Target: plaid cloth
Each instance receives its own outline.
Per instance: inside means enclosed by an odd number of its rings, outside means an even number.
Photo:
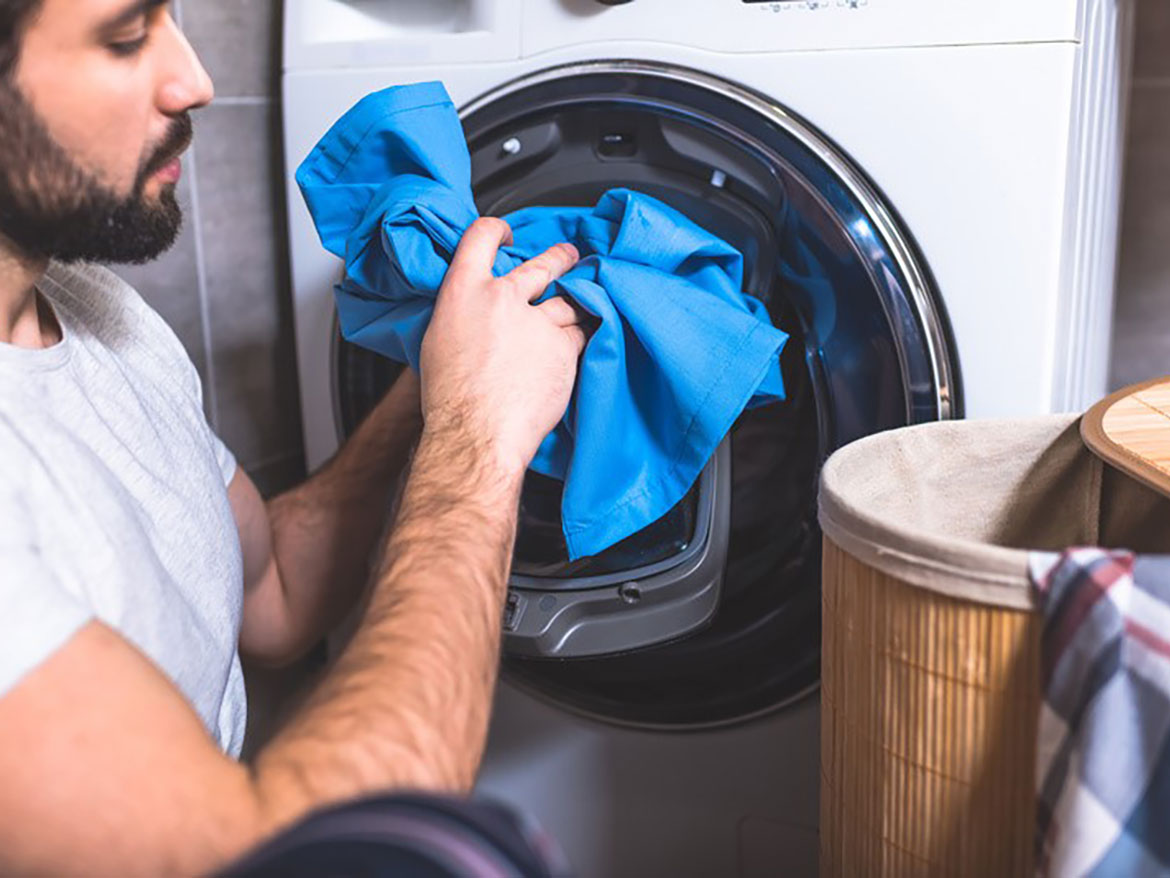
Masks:
[[[1031,574],[1043,605],[1042,666],[1044,698],[1039,722],[1037,777],[1037,873],[1058,876],[1170,876],[1170,557],[1140,557],[1127,552],[1077,548],[1061,555],[1032,555]]]

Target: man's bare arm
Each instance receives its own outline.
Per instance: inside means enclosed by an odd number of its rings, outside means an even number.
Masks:
[[[468,790],[482,752],[497,661],[499,623],[521,474],[488,464],[457,437],[426,437],[420,445],[399,521],[377,578],[366,620],[329,675],[295,719],[260,755],[250,771],[218,752],[187,702],[145,657],[107,627],[93,622],[0,701],[0,873],[200,874],[223,865],[263,837],[318,806],[380,789]]]
[[[245,565],[245,602],[240,638],[241,651],[254,660],[279,665],[294,660],[315,643],[353,607],[369,577],[372,558],[391,497],[422,428],[418,376],[406,369],[341,450],[305,483],[264,503],[245,472],[239,469],[228,490],[241,538]]]
[[[477,224],[461,244],[424,345],[422,401],[426,425],[408,482],[397,528],[384,549],[366,619],[310,702],[247,769],[219,752],[186,700],[149,660],[106,626],[93,621],[0,700],[0,873],[196,874],[213,870],[310,809],[367,792],[395,789],[465,790],[470,785],[481,754],[494,682],[502,603],[522,473],[541,439],[565,410],[584,339],[571,308],[564,301],[528,306],[550,280],[572,264],[573,253],[556,249],[504,279],[490,279],[491,259],[507,228],[497,221]]]
[[[382,765],[407,766],[417,786],[457,791],[469,789],[481,754],[498,662],[500,621],[513,540],[522,470],[499,466],[466,435],[435,437],[425,435],[420,445],[395,528],[380,566],[365,622],[339,660],[335,671],[314,694],[305,710],[258,758],[255,771],[266,780],[265,795],[297,810],[321,799],[357,794]],[[399,731],[395,737],[361,739],[353,733],[373,711]],[[361,700],[346,698],[357,686],[364,692]],[[337,771],[313,770],[331,763]],[[352,742],[339,750],[337,741]]]

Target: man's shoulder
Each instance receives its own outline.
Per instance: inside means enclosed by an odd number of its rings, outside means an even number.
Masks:
[[[52,262],[39,285],[43,293],[60,309],[65,311],[74,333],[88,336],[122,356],[174,375],[189,391],[192,381],[199,381],[184,347],[169,325],[147,302],[136,289],[108,268],[95,264]]]
[[[150,310],[137,291],[129,284],[107,267],[91,263],[64,263],[55,261],[50,263],[38,285],[46,296],[56,303],[63,304],[74,312],[79,312],[89,320],[115,317],[126,312],[136,314],[144,310]]]

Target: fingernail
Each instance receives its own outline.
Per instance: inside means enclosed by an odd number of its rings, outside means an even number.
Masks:
[[[559,246],[566,251],[566,252],[571,258],[575,260],[579,258],[579,252],[575,246],[567,242],[562,242]]]

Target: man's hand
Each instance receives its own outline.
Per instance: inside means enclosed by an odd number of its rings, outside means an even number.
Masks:
[[[499,245],[510,242],[511,230],[503,220],[484,217],[473,224],[462,239],[443,284],[421,352],[423,417],[428,434],[453,432],[495,454],[508,471],[524,471],[544,438],[562,417],[569,401],[585,339],[574,308],[560,296],[533,307],[550,283],[576,264],[578,253],[570,244],[559,244],[499,279],[490,272]]]
[[[424,346],[427,398],[427,447],[439,444],[438,454],[452,464],[455,459],[513,478],[522,473],[539,444],[566,409],[584,339],[572,306],[558,297],[535,307],[528,303],[574,264],[577,255],[570,245],[557,246],[503,278],[493,278],[490,270],[498,245],[511,235],[506,223],[486,218],[469,229],[448,272]],[[368,578],[371,556],[383,524],[383,513],[420,430],[420,391],[417,377],[408,369],[337,455],[308,481],[265,504],[246,474],[239,470],[229,489],[245,557],[245,600],[240,650],[254,660],[279,666],[297,658],[352,608]],[[474,492],[463,482],[461,497],[471,500]]]

